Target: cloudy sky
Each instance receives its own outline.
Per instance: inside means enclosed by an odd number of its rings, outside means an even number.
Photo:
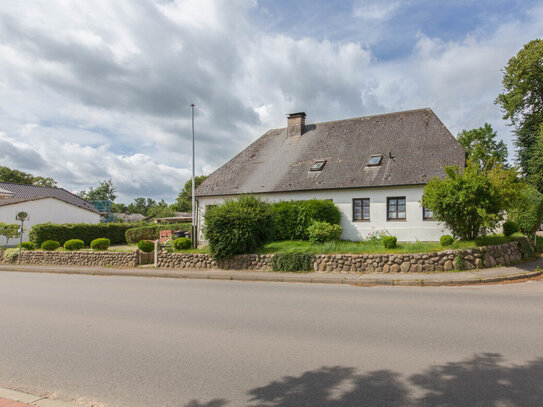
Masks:
[[[62,0],[0,1],[0,164],[55,179],[64,187],[75,192],[97,184],[99,180],[111,178],[118,189],[120,201],[128,202],[139,195],[172,201],[191,173],[190,103],[196,104],[197,174],[209,174],[269,128],[285,127],[287,112],[306,111],[310,123],[431,106],[453,134],[490,122],[512,150],[512,137],[494,100],[501,89],[501,68],[526,42],[543,36],[543,5],[537,0],[432,0],[102,0],[84,1]]]

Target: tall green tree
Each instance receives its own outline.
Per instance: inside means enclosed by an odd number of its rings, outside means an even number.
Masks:
[[[543,40],[537,39],[524,45],[517,55],[510,59],[504,69],[504,74],[502,82],[504,90],[497,96],[496,103],[500,105],[504,114],[503,118],[509,121],[515,127],[517,154],[518,162],[524,175],[528,177],[532,174],[533,169],[530,164],[534,146],[543,123]]]
[[[6,182],[23,184],[32,185],[52,187],[56,187],[57,183],[54,179],[49,177],[35,176],[31,174],[20,171],[16,169],[11,169],[6,166],[0,166],[0,182]]]
[[[91,201],[103,201],[108,200],[112,202],[117,198],[116,192],[117,190],[113,183],[111,179],[99,181],[99,185],[96,187],[92,187],[87,191],[85,190],[78,193],[78,196],[86,200]]]
[[[189,179],[185,184],[183,190],[179,194],[177,198],[176,209],[181,212],[192,212],[192,179]],[[195,176],[195,189],[208,177],[206,175]]]
[[[149,214],[149,210],[156,206],[157,202],[151,198],[137,197],[134,201],[127,206],[127,212],[132,213],[138,213],[146,216]]]
[[[506,144],[501,140],[497,141],[497,134],[489,123],[485,123],[484,126],[474,129],[468,130],[464,130],[458,134],[458,140],[467,152],[470,159],[479,164],[480,168],[491,169],[494,165],[499,164],[506,165],[508,153]]]

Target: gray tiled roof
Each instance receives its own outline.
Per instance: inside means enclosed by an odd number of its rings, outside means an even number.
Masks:
[[[433,177],[444,177],[443,167],[452,165],[465,166],[465,151],[430,108],[402,112],[306,125],[303,136],[287,137],[286,128],[270,130],[244,150],[209,176],[196,190],[196,196],[236,195],[242,193],[285,192],[290,191],[426,184]],[[380,166],[367,166],[370,157],[375,154],[381,154],[383,158]],[[309,171],[310,166],[317,160],[327,160],[322,171]]]
[[[45,198],[54,198],[93,212],[99,213],[98,212],[95,207],[88,202],[77,196],[62,188],[57,188],[20,184],[0,182],[0,188],[9,191],[13,193],[13,198],[2,200],[4,205],[31,200]]]

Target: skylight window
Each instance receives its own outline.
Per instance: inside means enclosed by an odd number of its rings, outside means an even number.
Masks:
[[[318,160],[313,163],[314,164],[310,167],[310,171],[322,171],[326,162],[326,160]]]
[[[381,164],[382,159],[382,155],[372,155],[368,163],[368,166],[377,166]]]

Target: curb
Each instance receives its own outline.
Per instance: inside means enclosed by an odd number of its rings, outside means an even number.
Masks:
[[[88,275],[99,276],[117,276],[163,278],[243,281],[258,282],[283,282],[329,284],[344,284],[358,286],[453,286],[489,284],[509,281],[526,280],[543,275],[543,270],[538,270],[508,275],[485,277],[476,277],[456,280],[447,278],[449,274],[444,275],[442,280],[438,278],[400,279],[363,279],[359,277],[351,277],[343,275],[323,277],[307,274],[299,275],[293,274],[260,272],[248,275],[234,272],[213,272],[201,273],[157,271],[126,271],[102,269],[94,270],[79,270],[75,268],[67,270],[21,268],[10,266],[0,267],[0,271],[16,272]],[[437,276],[429,273],[429,277]]]
[[[52,399],[47,396],[42,397],[22,392],[0,387],[0,400],[5,399],[11,401],[16,405],[17,402],[22,403],[33,406],[44,407],[74,407],[76,404],[66,402]],[[9,407],[12,403],[8,403],[5,407]]]

